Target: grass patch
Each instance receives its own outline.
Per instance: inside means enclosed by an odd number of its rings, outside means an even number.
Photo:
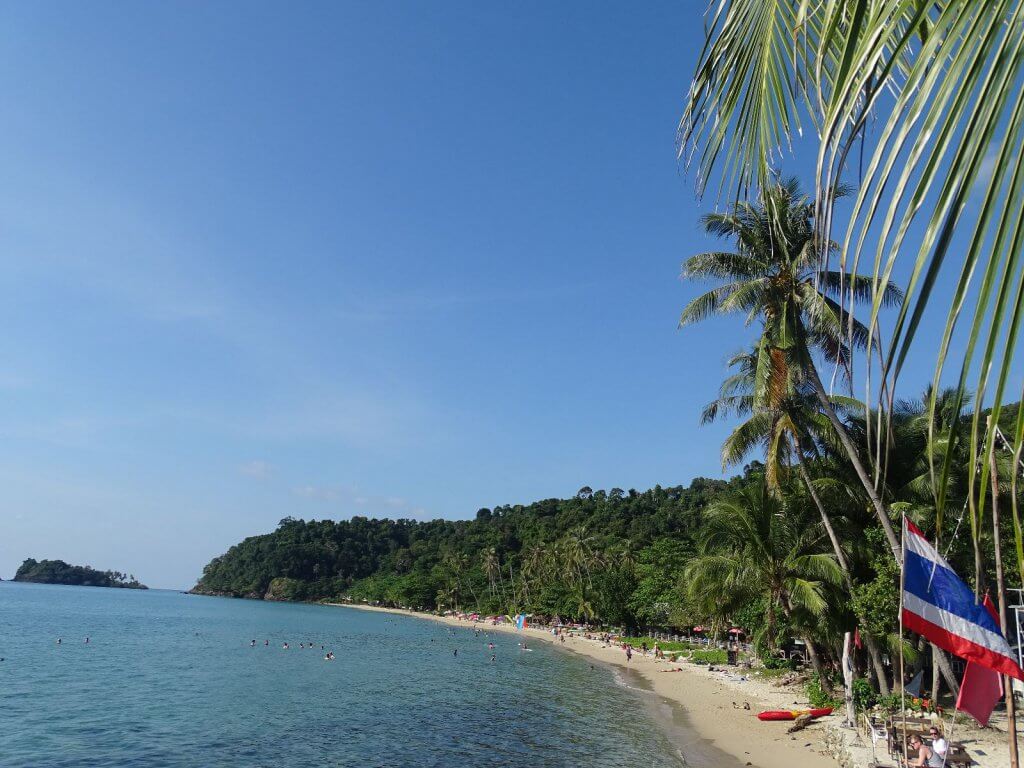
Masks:
[[[696,650],[691,653],[690,658],[690,662],[698,664],[727,664],[727,652],[724,650]]]
[[[657,642],[660,649],[666,653],[673,653],[693,650],[699,647],[694,644],[682,641],[667,641],[659,640],[649,637],[621,637],[620,641],[626,643],[635,648],[640,648],[646,642],[648,649],[653,649],[655,643]]]

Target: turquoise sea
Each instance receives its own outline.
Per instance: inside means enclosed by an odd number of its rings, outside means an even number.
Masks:
[[[521,652],[515,635],[476,636],[469,628],[450,629],[431,621],[345,608],[199,597],[163,590],[142,591],[1,582],[0,591],[0,764],[3,768],[158,767],[441,766],[680,766],[680,756],[651,714],[649,696],[617,682],[614,672],[539,642],[533,651]],[[496,644],[492,663],[487,641]],[[337,660],[324,661],[328,649]]]

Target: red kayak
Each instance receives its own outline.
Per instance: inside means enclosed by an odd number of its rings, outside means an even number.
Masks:
[[[831,714],[834,708],[820,708],[818,709],[792,710],[785,710],[765,711],[758,713],[757,718],[763,721],[792,721],[803,715],[809,715],[814,719]]]

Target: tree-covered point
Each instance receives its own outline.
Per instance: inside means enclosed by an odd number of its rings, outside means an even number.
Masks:
[[[756,462],[731,481],[696,479],[687,487],[656,487],[645,492],[583,488],[573,497],[479,510],[473,520],[416,521],[356,518],[346,521],[303,521],[285,517],[274,532],[248,538],[208,564],[194,591],[198,593],[286,600],[311,600],[347,597],[394,605],[428,608],[467,608],[505,613],[516,610],[629,625],[683,625],[680,578],[684,564],[693,554],[702,511],[713,499],[746,486],[762,467]]]
[[[148,588],[136,580],[134,576],[117,571],[99,571],[87,566],[71,565],[61,560],[44,560],[40,561],[30,558],[24,561],[15,574],[13,581],[53,584],[141,589]]]

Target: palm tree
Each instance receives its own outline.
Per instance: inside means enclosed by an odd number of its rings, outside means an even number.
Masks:
[[[500,561],[495,548],[491,547],[484,551],[482,559],[482,563],[488,582],[489,592],[493,601],[495,595],[496,585],[497,581],[501,574]]]
[[[707,233],[736,240],[737,252],[707,252],[690,257],[683,265],[684,278],[725,280],[723,284],[696,297],[682,310],[680,327],[717,315],[741,313],[748,324],[759,318],[761,322],[752,372],[753,385],[751,406],[754,411],[775,410],[797,385],[805,386],[812,392],[864,487],[897,560],[901,558],[900,545],[879,494],[818,373],[815,358],[821,356],[849,372],[852,361],[851,348],[866,348],[871,333],[832,297],[850,289],[863,296],[871,293],[871,279],[820,268],[824,252],[832,249],[819,247],[815,236],[813,204],[800,194],[798,181],[791,179],[764,188],[757,203],[738,202],[729,212],[706,215],[703,221]],[[886,286],[882,300],[890,304],[902,301],[902,293],[894,286]]]
[[[707,508],[700,540],[702,553],[688,565],[685,573],[691,598],[697,601],[711,601],[723,606],[746,604],[753,598],[763,600],[770,641],[776,641],[775,612],[779,609],[793,628],[807,627],[798,614],[820,618],[824,616],[828,607],[827,590],[842,583],[842,575],[834,555],[821,552],[822,536],[814,525],[785,509],[782,501],[763,486],[748,488],[734,496],[715,501]],[[804,638],[811,661],[823,684],[827,685],[827,678],[811,637],[805,633]]]
[[[953,403],[956,412],[969,388],[978,401],[991,402],[994,422],[998,422],[1010,373],[1020,353],[1019,334],[1024,318],[1022,267],[1024,251],[1024,90],[1020,73],[1024,40],[1024,0],[969,2],[902,0],[771,0],[725,0],[711,5],[705,38],[679,128],[679,153],[698,168],[698,192],[716,177],[736,198],[773,186],[772,168],[783,148],[802,140],[816,144],[815,240],[830,243],[833,229],[843,230],[840,271],[855,274],[863,257],[873,277],[864,284],[847,280],[841,301],[847,307],[864,300],[870,309],[868,342],[878,351],[880,376],[872,376],[880,407],[888,410],[905,357],[917,340],[923,314],[935,297],[949,296],[943,333],[937,346],[934,395],[948,365],[961,369]],[[906,273],[909,300],[901,306],[883,350],[878,320],[892,278]],[[983,454],[979,465],[987,467],[997,439],[993,430],[986,431],[978,409],[971,418],[971,455]],[[848,215],[833,206],[840,179],[855,172],[858,191]],[[984,497],[989,471],[968,479],[975,504]],[[957,275],[951,292],[933,290],[944,266]],[[1011,439],[1018,452],[1024,444],[1024,420],[1020,418]],[[825,271],[832,254],[819,248],[818,268]],[[962,353],[954,350],[954,327],[966,339]],[[938,496],[936,513],[941,514],[945,499]],[[864,355],[869,372],[875,355]]]
[[[781,473],[795,463],[805,488],[819,514],[849,594],[853,595],[853,575],[832,521],[814,485],[807,466],[809,455],[817,455],[819,447],[835,447],[837,443],[830,422],[820,413],[815,396],[791,376],[783,392],[777,393],[772,404],[765,404],[757,395],[757,350],[736,354],[729,362],[729,366],[737,370],[722,383],[719,398],[704,408],[701,423],[708,423],[728,415],[748,417],[734,429],[723,444],[722,453],[723,468],[740,464],[757,447],[762,448],[765,459],[765,482],[769,493],[782,497]],[[880,649],[872,636],[865,634],[864,638],[880,692],[888,695],[888,684]],[[863,406],[853,399],[832,396],[832,407],[839,413],[857,413]]]

